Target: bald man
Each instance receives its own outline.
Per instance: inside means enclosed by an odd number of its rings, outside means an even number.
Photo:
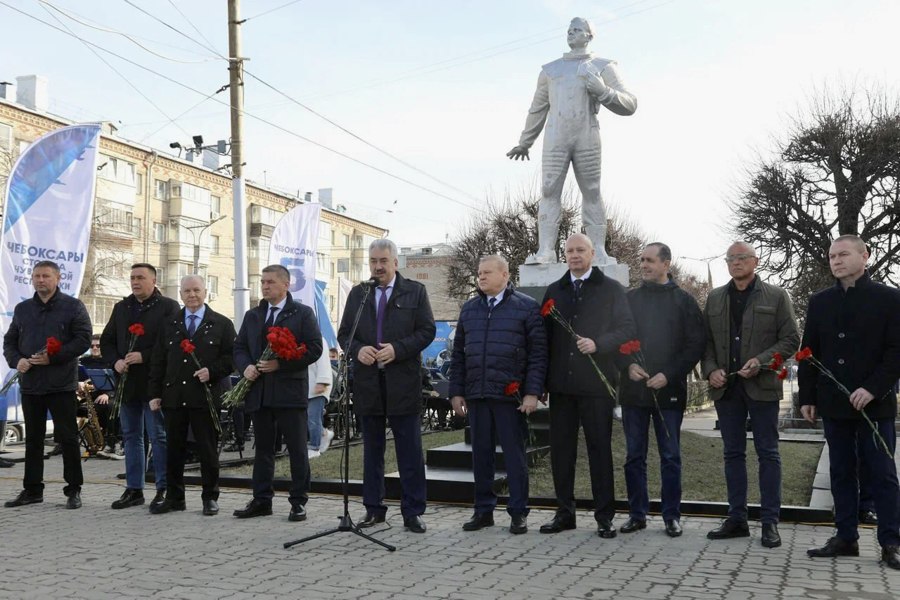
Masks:
[[[587,446],[598,536],[605,538],[615,538],[613,465],[611,444],[612,416],[615,400],[594,369],[589,356],[598,364],[609,382],[615,387],[618,375],[614,359],[621,344],[636,337],[636,329],[623,286],[592,265],[596,252],[589,237],[579,232],[566,240],[565,253],[568,271],[546,289],[544,303],[552,299],[560,313],[572,326],[578,335],[577,339],[551,317],[545,318],[550,353],[546,388],[549,394],[551,463],[558,507],[554,518],[540,528],[541,533],[554,533],[576,528],[574,482],[579,423],[583,429]]]
[[[781,498],[781,465],[778,444],[779,403],[783,395],[783,386],[773,370],[762,368],[778,353],[787,358],[797,350],[799,334],[791,302],[784,290],[760,280],[755,271],[759,263],[754,248],[745,242],[735,242],[728,248],[725,259],[732,279],[729,283],[710,291],[704,313],[707,330],[707,344],[702,364],[704,377],[709,381],[711,397],[715,403],[724,450],[724,466],[729,506],[728,517],[720,526],[706,534],[710,540],[750,536],[747,518],[746,423],[749,415],[759,467],[761,542],[764,547],[775,548],[782,544],[777,528]]]

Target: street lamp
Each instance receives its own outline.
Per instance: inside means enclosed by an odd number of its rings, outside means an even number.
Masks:
[[[193,274],[199,274],[200,242],[203,232],[213,224],[225,218],[225,215],[220,215],[206,224],[189,226],[185,225],[180,222],[177,224],[191,232],[194,240],[193,249]]]

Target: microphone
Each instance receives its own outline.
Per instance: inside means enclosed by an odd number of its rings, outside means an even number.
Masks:
[[[370,287],[374,287],[378,285],[378,279],[374,277],[373,277],[366,280],[360,282],[360,285],[364,287],[368,286]]]

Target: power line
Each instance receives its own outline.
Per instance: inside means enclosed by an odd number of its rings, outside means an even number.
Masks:
[[[214,45],[202,32],[178,7],[173,0],[169,0],[169,4],[175,9],[190,26],[206,41],[211,49]]]
[[[248,112],[244,111],[244,115],[327,151],[416,188],[478,212],[484,212],[483,209],[469,205],[457,199],[422,185],[403,177],[329,147],[323,144],[271,121]],[[199,95],[205,95],[204,93],[167,75],[161,73],[82,38],[70,30],[61,28],[17,8],[4,1],[0,0],[0,4],[12,10],[60,32],[75,38],[91,47],[116,57],[130,64]],[[229,105],[213,96],[212,100],[224,106]],[[130,0],[124,0],[130,4]],[[185,135],[189,135],[182,129]]]
[[[240,23],[244,23],[252,19],[258,18],[297,3],[302,0],[293,0],[291,1],[263,12],[253,16],[243,19]]]
[[[59,23],[67,33],[80,41],[100,60],[105,64],[131,87],[137,93],[155,108],[164,116],[171,121],[171,119],[167,113],[145,94],[123,74],[93,49],[95,45],[81,38],[76,34],[45,6],[41,5],[47,13]],[[48,23],[17,9],[14,9],[24,14],[49,26],[54,27],[51,23]],[[186,135],[190,135],[181,126],[176,124]],[[8,4],[2,3],[10,8]]]
[[[201,43],[192,37],[186,34],[158,17],[147,11],[130,0],[124,0],[124,2],[149,17],[194,43],[220,57],[223,57],[215,48]]]

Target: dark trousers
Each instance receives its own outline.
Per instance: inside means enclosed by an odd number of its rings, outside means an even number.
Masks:
[[[661,486],[661,510],[664,520],[680,519],[680,506],[682,491],[682,467],[680,443],[680,431],[684,413],[680,410],[664,410],[658,411],[654,408],[622,405],[623,428],[626,442],[626,459],[624,467],[630,514],[634,519],[645,520],[649,509],[649,501],[647,483],[647,457],[649,438],[649,425],[652,418],[660,460]]]
[[[557,513],[575,519],[575,502],[574,487],[579,423],[583,429],[587,447],[592,493],[595,507],[594,514],[596,520],[611,520],[615,515],[613,463],[611,445],[613,404],[609,399],[597,396],[579,396],[564,394],[552,394],[550,401],[550,431],[551,463],[554,485],[558,506]]]
[[[525,418],[514,401],[475,399],[470,399],[466,402],[470,431],[475,489],[475,512],[481,514],[492,513],[497,503],[497,497],[493,488],[495,472],[495,452],[498,441],[503,452],[509,495],[507,511],[512,516],[528,514],[529,481],[525,450],[526,449]]]
[[[63,474],[66,485],[63,490],[67,496],[81,489],[83,482],[76,417],[77,401],[75,391],[38,395],[22,394],[22,406],[26,429],[26,441],[25,464],[23,487],[29,495],[42,495],[44,486],[43,482],[44,440],[46,433],[46,414],[50,411],[54,426],[54,439],[62,448]]]
[[[420,426],[421,417],[418,413],[409,415],[361,415],[364,453],[363,501],[368,512],[382,515],[386,513],[387,508],[384,504],[384,458],[386,443],[386,425],[390,426],[393,435],[402,491],[401,496],[401,512],[404,518],[423,515],[426,505],[426,485]]]
[[[291,481],[289,500],[292,506],[297,507],[307,504],[310,481],[309,464],[307,450],[307,408],[275,408],[263,407],[252,414],[255,431],[255,453],[253,473],[253,491],[255,499],[270,502],[274,496],[273,484],[274,472],[276,427],[281,431],[289,454]]]
[[[857,472],[859,480],[859,512],[868,511],[875,512],[875,504],[874,499],[876,491],[873,487],[867,476],[868,474],[858,462]],[[867,435],[863,434],[857,436],[857,443],[862,444],[871,437],[871,431],[867,428]],[[857,449],[857,457],[861,456],[862,451]],[[891,440],[885,440],[891,446]]]
[[[776,524],[779,519],[781,500],[781,464],[778,446],[778,419],[779,403],[775,401],[754,401],[741,394],[731,394],[715,402],[724,450],[724,469],[729,506],[728,519],[739,522],[747,522],[747,486],[746,451],[747,439],[746,422],[749,414],[759,466],[760,522]]]
[[[164,414],[168,444],[167,465],[167,485],[166,498],[172,500],[181,500],[185,499],[184,471],[187,449],[187,441],[189,428],[193,433],[194,449],[201,463],[202,500],[217,500],[219,495],[218,478],[219,480],[218,439],[213,421],[208,408],[178,408],[164,408]]]
[[[891,457],[887,456],[881,444],[874,439],[871,429],[865,420],[823,418],[824,431],[829,450],[831,486],[834,501],[835,521],[838,537],[847,541],[858,539],[859,485],[857,465],[865,472],[874,494],[875,510],[878,516],[877,538],[881,545],[900,545],[900,515],[897,510],[900,496],[896,466],[893,456],[896,445],[896,435],[893,419],[881,419],[876,422],[880,433],[891,451]]]

